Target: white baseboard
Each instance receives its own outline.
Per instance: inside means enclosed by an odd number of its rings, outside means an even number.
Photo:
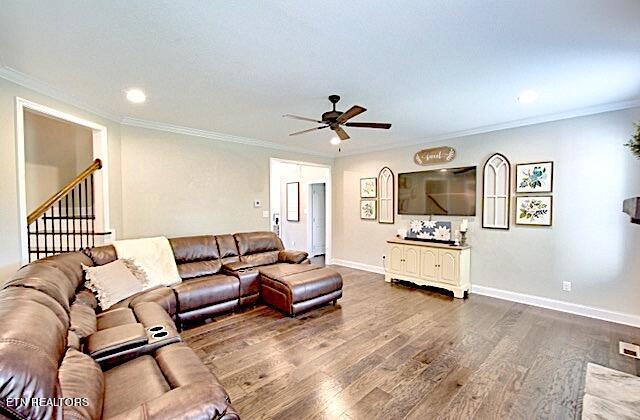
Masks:
[[[350,261],[339,259],[333,259],[331,260],[330,264],[338,265],[361,270],[381,274],[385,274],[385,271],[383,267]],[[326,263],[329,264],[329,262]]]
[[[562,301],[500,289],[477,285],[472,285],[472,293],[529,305],[573,314],[635,327],[640,327],[640,316],[636,315],[612,311],[604,309]],[[384,274],[384,268],[379,266],[370,265],[346,260],[337,259],[333,259],[332,264],[363,270],[380,274]]]
[[[525,294],[478,285],[472,285],[472,293],[483,295],[505,300],[521,303],[544,308],[573,314],[636,327],[640,327],[640,316],[636,315],[612,311],[595,307],[583,305],[531,295]]]

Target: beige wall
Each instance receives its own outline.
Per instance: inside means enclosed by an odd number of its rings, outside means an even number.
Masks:
[[[16,96],[106,126],[108,131],[109,153],[110,211],[111,226],[119,239],[163,234],[169,236],[269,229],[269,219],[262,217],[262,210],[269,210],[269,161],[271,157],[327,164],[332,164],[334,160],[271,149],[126,126],[113,122],[0,78],[0,218],[0,282],[9,277],[21,265],[16,160],[15,121]],[[253,207],[253,199],[260,199],[264,205],[258,209]]]
[[[436,144],[407,147],[336,159],[334,167],[334,221],[333,240],[334,258],[380,267],[386,251],[385,240],[394,236],[398,228],[407,228],[411,216],[397,216],[394,226],[359,220],[359,178],[376,176],[383,166],[389,166],[397,177],[397,173],[426,169],[413,163],[413,154],[424,147],[447,145],[457,149],[458,156],[449,166],[479,165],[478,190],[478,215],[481,208],[481,168],[487,158],[496,151],[505,154],[512,164],[548,160],[554,160],[554,203],[553,226],[549,228],[512,226],[509,231],[482,229],[480,217],[470,219],[470,242],[472,246],[472,284],[485,286],[639,315],[638,297],[640,293],[640,260],[636,257],[640,246],[640,226],[629,223],[629,218],[621,212],[623,198],[640,195],[640,164],[622,144],[632,135],[634,121],[640,120],[640,109],[632,109],[454,139]],[[573,291],[562,292],[563,280],[573,281]],[[459,224],[461,217],[439,217]]]
[[[256,230],[268,230],[270,226],[269,218],[263,218],[262,213],[269,210],[269,170],[271,157],[330,164],[333,160],[270,149],[133,127],[123,126],[122,131],[123,227],[122,238],[156,235],[176,236],[184,235],[228,233]],[[253,208],[253,202],[257,199],[262,200],[262,208]]]
[[[269,209],[269,157],[333,164],[333,258],[381,267],[386,240],[395,234],[397,228],[407,226],[411,217],[397,217],[394,226],[359,220],[358,195],[359,178],[377,175],[382,166],[389,166],[395,173],[422,169],[411,162],[420,145],[332,160],[275,150],[120,125],[0,79],[0,261],[0,278],[7,278],[20,264],[15,135],[15,96],[21,97],[107,126],[109,137],[111,223],[121,239],[162,234],[170,236],[269,229],[269,219],[262,217],[262,211]],[[481,229],[479,218],[471,219],[472,280],[475,284],[640,315],[637,298],[640,294],[640,283],[637,279],[640,263],[636,256],[640,241],[640,227],[631,224],[621,210],[622,199],[640,194],[640,164],[622,145],[632,134],[634,120],[640,119],[640,108],[454,139],[441,143],[455,147],[459,151],[454,166],[479,165],[493,152],[503,152],[513,163],[546,160],[555,161],[554,226],[550,228],[513,227],[507,232]],[[573,291],[568,293],[561,290],[563,280],[573,281]],[[253,208],[254,198],[264,202],[260,209]],[[449,218],[457,223],[461,218]]]
[[[16,158],[15,124],[16,120],[16,97],[20,97],[97,123],[106,126],[108,130],[110,175],[110,209],[111,225],[118,231],[121,227],[121,205],[120,160],[120,125],[23,87],[0,78],[0,257],[0,282],[10,276],[21,265],[20,254],[20,242]]]
[[[92,130],[82,126],[47,117],[39,114],[27,111],[24,115],[25,165],[27,212],[29,213],[62,188],[83,170],[90,165],[93,159],[92,143],[93,139]]]

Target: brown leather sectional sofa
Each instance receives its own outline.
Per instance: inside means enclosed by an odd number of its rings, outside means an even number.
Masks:
[[[342,293],[342,278],[335,271],[310,264],[306,253],[285,250],[279,238],[269,231],[228,235],[187,237],[170,239],[182,283],[169,287],[164,286],[137,294],[102,312],[97,307],[95,296],[85,288],[82,264],[89,266],[102,265],[115,260],[117,256],[113,246],[104,246],[38,260],[21,269],[0,288],[0,418],[33,419],[65,418],[82,419],[158,419],[179,418],[239,420],[226,392],[215,377],[180,337],[179,329],[184,325],[263,300],[268,304],[290,315],[339,299]]]

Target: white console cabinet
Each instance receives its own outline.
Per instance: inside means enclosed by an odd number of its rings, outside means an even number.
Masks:
[[[419,285],[432,286],[453,291],[454,297],[463,298],[471,288],[470,277],[470,246],[452,246],[444,244],[398,239],[388,240],[388,261],[386,265],[385,280],[389,282],[394,279],[408,281]]]

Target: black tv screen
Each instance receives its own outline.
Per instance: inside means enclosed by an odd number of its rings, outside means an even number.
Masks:
[[[452,168],[406,173],[399,173],[398,178],[398,213],[406,215],[437,215],[460,216],[476,216],[476,166],[470,167]]]

